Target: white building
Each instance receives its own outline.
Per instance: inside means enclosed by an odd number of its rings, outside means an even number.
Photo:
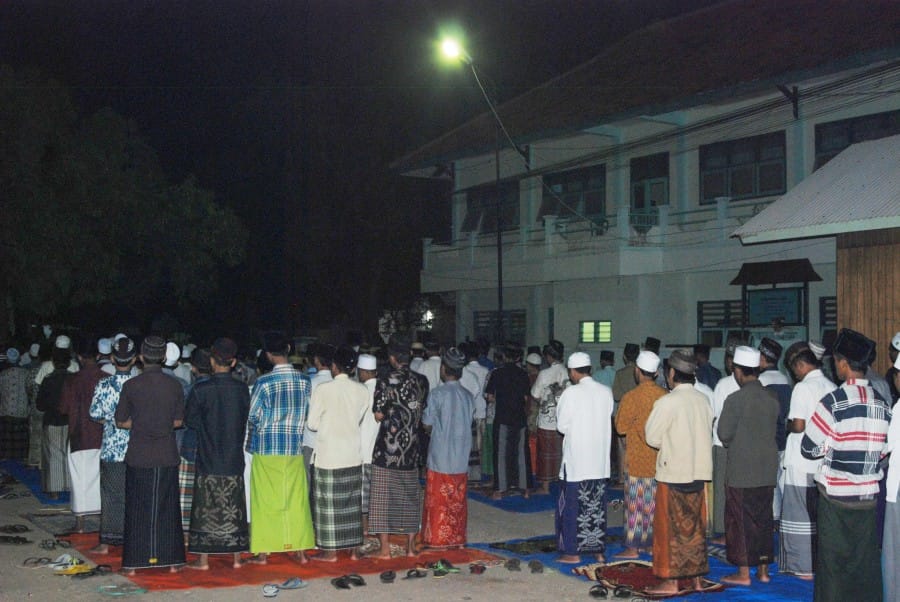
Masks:
[[[835,326],[835,239],[798,239],[744,247],[731,233],[851,143],[900,133],[900,3],[893,1],[749,0],[725,3],[646,28],[623,39],[583,65],[499,107],[499,115],[528,162],[508,144],[499,153],[499,187],[495,157],[496,126],[489,114],[481,116],[397,161],[394,167],[408,176],[430,177],[439,172],[453,174],[452,240],[425,240],[420,290],[455,298],[457,339],[493,336],[498,306],[496,199],[500,190],[502,228],[504,337],[535,345],[557,337],[570,349],[616,349],[654,335],[666,345],[687,345],[702,340],[720,347],[729,331],[745,327],[759,336],[775,316],[784,318],[789,338],[818,337]],[[742,287],[732,284],[744,264],[808,259],[820,280],[806,283],[778,277],[781,265],[754,266],[780,284],[748,287],[749,311],[741,311]]]

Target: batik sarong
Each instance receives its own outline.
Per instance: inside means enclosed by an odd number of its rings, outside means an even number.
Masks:
[[[439,548],[465,546],[467,539],[467,474],[445,474],[429,470],[427,471],[423,520],[423,543],[428,547]]]
[[[40,468],[42,464],[43,418],[42,420],[43,413],[33,408],[29,420],[29,444],[28,449],[27,464],[31,466],[36,466]]]
[[[7,416],[0,416],[0,459],[23,460],[27,457],[28,453],[30,427],[28,417],[22,418]]]
[[[99,543],[113,545],[122,545],[124,534],[126,471],[126,466],[124,462],[100,462],[101,514]]]
[[[178,487],[178,466],[146,468],[126,466],[126,487],[125,528],[122,561],[122,569],[135,569],[176,566],[185,564],[184,538],[180,511]]]
[[[625,547],[648,548],[652,546],[653,538],[653,519],[655,507],[656,483],[654,478],[629,477],[626,478],[625,492]]]
[[[190,521],[189,544],[189,551],[193,553],[238,553],[249,550],[249,528],[246,520],[245,489],[242,475],[232,475],[224,476],[195,474],[194,490]]]
[[[555,481],[559,479],[559,474],[562,457],[562,436],[558,431],[539,428],[537,432],[538,436],[538,465],[536,471],[537,478],[542,481]]]
[[[68,450],[67,461],[71,487],[70,498],[72,513],[77,516],[81,516],[100,513],[101,509],[100,476],[100,449],[88,449],[75,452]]]
[[[774,562],[774,522],[772,513],[773,487],[739,488],[726,486],[726,509],[725,513],[726,531],[726,559],[736,566],[755,566]]]
[[[827,496],[820,487],[817,505],[817,561],[815,573],[814,598],[815,602],[838,602],[848,600],[881,600],[883,595],[882,588],[881,554],[878,548],[878,542],[875,499],[868,503],[845,504]]]
[[[327,469],[315,467],[315,498],[316,510],[314,517],[316,545],[321,550],[336,550],[360,546],[363,542],[361,503],[362,475],[359,465],[337,469]]]
[[[562,481],[555,519],[558,550],[565,555],[602,554],[606,551],[605,540],[607,524],[606,503],[606,493],[607,479],[595,479],[576,482]]]
[[[195,489],[195,462],[181,457],[178,469],[179,498],[181,515],[183,530],[186,532],[190,530],[190,525],[192,517],[192,506]]]
[[[250,548],[252,553],[262,553],[300,551],[312,548],[316,545],[307,489],[307,481],[302,455],[283,456],[254,454],[252,462],[251,483],[251,532]]]
[[[410,534],[418,532],[421,525],[422,491],[419,481],[417,469],[405,470],[384,468],[373,464],[372,469],[372,482],[369,512],[369,534],[392,533]]]
[[[45,426],[43,430],[42,447],[42,491],[54,493],[69,491],[70,487],[68,475],[67,459],[68,441],[68,426]]]
[[[779,572],[808,576],[814,574],[816,542],[816,519],[818,492],[812,474],[798,472],[788,467],[784,472],[784,486],[782,502],[782,511],[779,530],[780,550],[778,561]]]
[[[689,578],[707,574],[709,570],[705,532],[707,513],[704,490],[701,486],[695,491],[687,491],[675,489],[669,484],[658,482],[654,515],[653,552],[653,574],[659,578],[668,579]]]

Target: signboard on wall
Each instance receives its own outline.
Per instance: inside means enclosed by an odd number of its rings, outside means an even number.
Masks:
[[[783,319],[785,325],[803,325],[803,288],[799,287],[773,288],[747,290],[748,326],[762,326],[769,325],[774,319],[779,318]]]

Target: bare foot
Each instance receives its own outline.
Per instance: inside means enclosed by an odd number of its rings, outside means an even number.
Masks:
[[[725,576],[721,578],[721,582],[728,584],[735,585],[740,585],[747,586],[751,585],[750,577],[744,577],[738,573],[734,573]]]
[[[530,492],[527,488],[523,490],[523,495],[524,499],[529,499],[530,497]]]
[[[124,569],[124,567],[121,571],[122,576],[131,577],[135,576],[137,570],[133,569]]]
[[[337,561],[337,554],[332,551],[328,552],[325,552],[309,557],[313,560],[323,562],[330,562],[332,563]]]
[[[579,555],[560,555],[556,560],[561,563],[572,564],[577,564],[581,562],[581,559]]]
[[[185,565],[180,565],[176,566],[172,566],[169,568],[169,572],[172,573],[178,573],[182,571]]]
[[[801,580],[808,581],[813,581],[814,577],[813,575],[803,574],[795,574],[794,576],[799,579]]]
[[[309,561],[306,555],[303,551],[298,551],[294,552],[290,552],[288,555],[289,558],[296,562],[300,564],[305,564]],[[332,561],[336,560],[336,556]]]
[[[89,550],[89,553],[96,554],[100,554],[104,555],[109,553],[109,548],[108,544],[101,543],[94,547]]]
[[[770,578],[768,572],[768,565],[760,565],[757,570],[756,576],[758,580],[762,583],[770,583]]]
[[[603,554],[596,554],[595,556],[595,560],[599,563],[604,564],[606,563],[605,558]]]
[[[203,563],[199,560],[195,560],[185,565],[189,569],[205,571],[209,570],[209,566],[207,563]]]
[[[499,491],[494,491],[491,496],[492,501],[493,500],[501,500],[503,496],[503,492]]]
[[[703,591],[703,587],[702,585],[701,578],[699,577],[694,577],[692,581],[692,583],[694,591],[699,591],[697,592]]]
[[[267,556],[264,554],[255,554],[247,558],[242,561],[243,564],[250,564],[267,565]]]
[[[677,580],[667,579],[656,585],[646,588],[644,591],[649,594],[664,595],[669,595],[678,593],[678,584]]]
[[[412,558],[417,557],[418,555],[418,551],[414,548],[408,550],[406,556]]]
[[[725,535],[721,537],[715,538],[710,540],[710,544],[724,546],[726,545],[726,540]]]
[[[614,558],[621,559],[635,559],[639,558],[639,552],[637,548],[628,547],[620,553],[615,555],[614,554]]]

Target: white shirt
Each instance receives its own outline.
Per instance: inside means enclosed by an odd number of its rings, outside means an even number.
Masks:
[[[409,366],[412,371],[418,372],[421,365],[424,361],[424,358],[416,356],[411,359]]]
[[[486,416],[486,403],[483,393],[484,386],[489,370],[474,360],[466,365],[463,369],[461,378],[459,380],[460,384],[473,395],[475,406],[474,419],[484,419]]]
[[[360,453],[364,464],[371,464],[372,460],[374,446],[379,430],[380,424],[376,421],[372,410],[374,398],[374,393],[377,382],[377,378],[372,377],[363,384],[368,391],[369,395],[368,410],[364,416],[362,421],[360,434],[361,436],[361,446]]]
[[[611,420],[614,406],[614,402],[611,389],[607,386],[597,382],[591,376],[585,376],[577,384],[567,387],[560,398],[556,409],[557,429],[564,435],[562,464],[559,477],[569,482],[608,478],[610,474],[610,449],[612,424]]]
[[[309,406],[307,425],[318,432],[313,464],[320,468],[332,470],[360,466],[362,462],[360,448],[356,445],[361,439],[361,427],[366,411],[371,414],[370,393],[366,387],[349,378],[347,374],[339,374],[333,381],[321,384],[312,393]]]
[[[54,367],[52,361],[44,361],[40,366],[35,376],[34,381],[37,385],[41,385],[45,377],[52,373],[54,371]],[[75,373],[79,371],[80,367],[76,360],[72,359],[67,369],[68,373]]]
[[[707,398],[710,404],[710,408],[714,410],[715,406],[714,397],[714,391],[710,387],[703,383],[698,380],[696,380],[693,386],[697,390],[704,394]]]
[[[415,371],[425,376],[429,383],[429,392],[442,384],[440,376],[441,358],[438,356],[431,356],[420,364],[420,366]]]
[[[719,438],[717,432],[717,422],[722,412],[726,398],[731,394],[739,390],[740,388],[733,375],[726,376],[719,380],[714,390],[713,405],[713,411],[714,417],[712,430],[713,444],[715,446],[723,447],[723,444]]]
[[[321,383],[330,382],[334,379],[330,370],[326,368],[318,371],[311,377],[310,383],[311,385],[310,390],[312,394]],[[316,444],[316,431],[314,430],[307,424],[303,434],[302,443],[302,447],[308,447],[315,450]]]
[[[897,503],[898,489],[900,486],[900,418],[898,418],[899,412],[893,412],[892,417],[887,436],[887,447],[884,453],[891,453],[886,484],[886,500],[893,503]]]
[[[531,395],[541,404],[541,409],[538,415],[538,428],[548,430],[557,430],[557,409],[555,405],[551,405],[547,406],[544,404],[545,396],[549,395],[549,389],[552,384],[558,384],[566,387],[569,380],[568,375],[568,371],[559,361],[546,368],[539,372],[531,391]]]
[[[772,368],[773,369],[768,369],[760,373],[758,378],[760,383],[764,386],[773,385],[789,385],[790,383],[787,377],[776,369]]]
[[[838,388],[818,368],[806,374],[804,378],[793,387],[787,419],[801,419],[808,422],[814,411],[818,402],[829,393]],[[789,433],[787,437],[784,458],[784,466],[806,474],[816,474],[822,459],[812,460],[804,458],[801,453],[801,444],[804,433]]]

